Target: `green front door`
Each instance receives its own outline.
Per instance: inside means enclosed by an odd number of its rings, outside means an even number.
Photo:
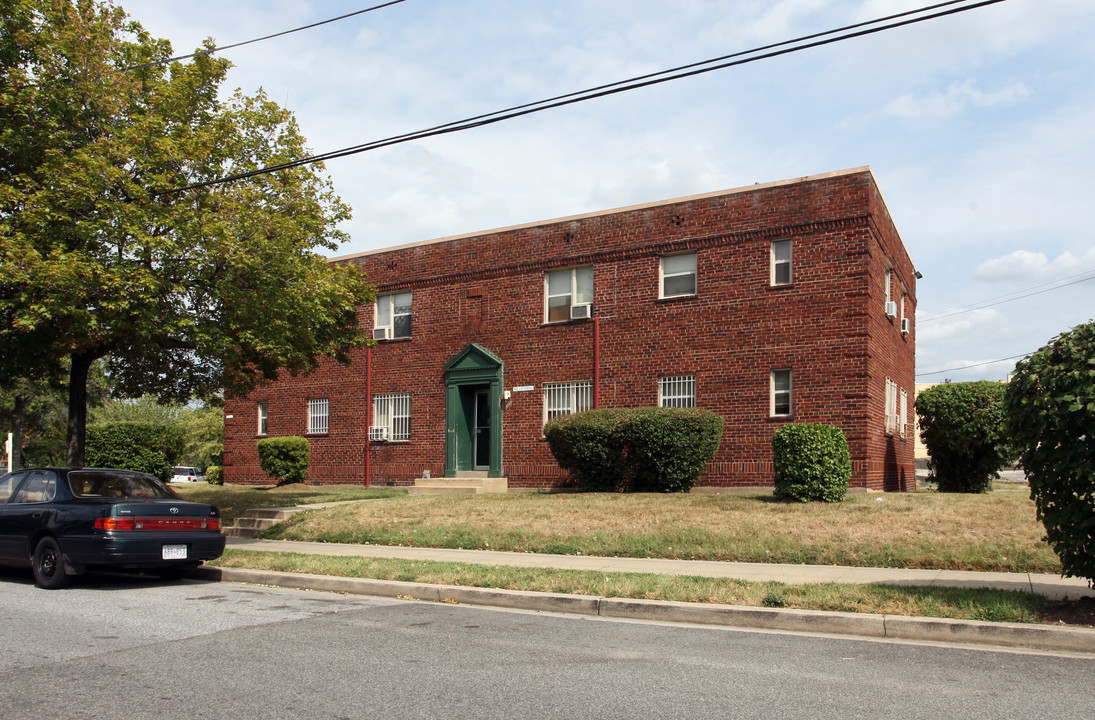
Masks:
[[[447,394],[446,411],[446,475],[452,477],[459,471],[487,471],[489,477],[502,477],[502,361],[483,347],[471,343],[445,365]]]

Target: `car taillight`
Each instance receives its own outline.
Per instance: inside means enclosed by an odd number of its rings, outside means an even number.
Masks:
[[[114,532],[135,531],[206,530],[220,530],[220,519],[215,517],[206,518],[194,517],[102,517],[95,520],[94,525],[95,529]]]

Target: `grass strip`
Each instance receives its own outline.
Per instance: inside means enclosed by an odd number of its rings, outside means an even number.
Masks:
[[[750,582],[722,578],[489,566],[446,562],[324,556],[229,549],[221,558],[208,564],[215,567],[242,568],[360,578],[610,597],[832,611],[1028,623],[1039,622],[1038,613],[1048,604],[1046,598],[1036,593],[987,589],[840,584],[787,584],[776,582]]]
[[[363,500],[400,498],[407,496],[407,490],[400,488],[366,488],[362,486],[312,486],[297,484],[273,487],[218,486],[206,484],[174,484],[170,487],[186,500],[216,505],[220,511],[224,526],[232,525],[238,517],[250,509],[294,506],[298,505]]]
[[[1059,559],[1043,540],[1044,531],[1029,498],[1019,492],[964,495],[930,493],[854,494],[837,504],[780,502],[767,495],[635,495],[591,494],[529,494],[405,497],[301,513],[261,534],[272,539],[447,548],[483,549],[558,554],[701,560],[1060,574]]]

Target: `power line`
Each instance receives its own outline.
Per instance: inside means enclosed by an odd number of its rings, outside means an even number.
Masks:
[[[178,192],[212,186],[412,141],[484,126],[527,115],[611,95],[775,57],[960,13],[999,3],[1005,0],[984,0],[959,7],[950,7],[969,0],[951,0],[909,11],[719,57],[551,98],[387,138],[194,184],[170,191]]]
[[[217,47],[207,50],[201,50],[188,54],[128,67],[124,70],[133,70],[156,66],[204,55],[209,55],[221,51],[263,41],[338,21],[405,2],[407,0],[394,0],[383,4],[291,29],[254,39]]]
[[[1064,288],[1073,285],[1088,281],[1095,280],[1095,274],[1090,276],[1044,289],[1019,295],[1013,297],[999,296],[1007,299],[1000,299],[995,302],[989,301],[983,301],[970,306],[930,317],[918,321],[919,324],[930,322],[986,308]],[[1039,285],[1033,287],[1043,287]],[[1060,283],[1061,281],[1053,281]]]
[[[915,377],[922,377],[960,371],[981,366],[990,365],[1015,359],[1027,357],[1033,354],[1033,352],[1028,352],[1022,354],[1000,359],[971,364],[961,367],[922,373],[917,373]]]

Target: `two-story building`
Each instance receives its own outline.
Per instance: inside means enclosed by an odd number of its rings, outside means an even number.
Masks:
[[[542,437],[542,426],[554,417],[595,407],[694,406],[714,411],[726,421],[721,446],[704,473],[701,486],[764,486],[773,484],[771,441],[775,429],[790,422],[827,422],[841,427],[850,443],[853,489],[902,490],[915,487],[912,422],[916,272],[869,169],[859,168],[377,250],[331,260],[361,265],[377,288],[377,303],[362,309],[362,322],[372,328],[377,345],[356,351],[351,367],[328,361],[307,377],[287,377],[225,405],[225,482],[268,483],[257,462],[256,441],[267,436],[304,435],[313,445],[308,482],[407,485],[428,474],[438,478],[472,470],[508,480],[509,488],[558,488],[568,484]]]

